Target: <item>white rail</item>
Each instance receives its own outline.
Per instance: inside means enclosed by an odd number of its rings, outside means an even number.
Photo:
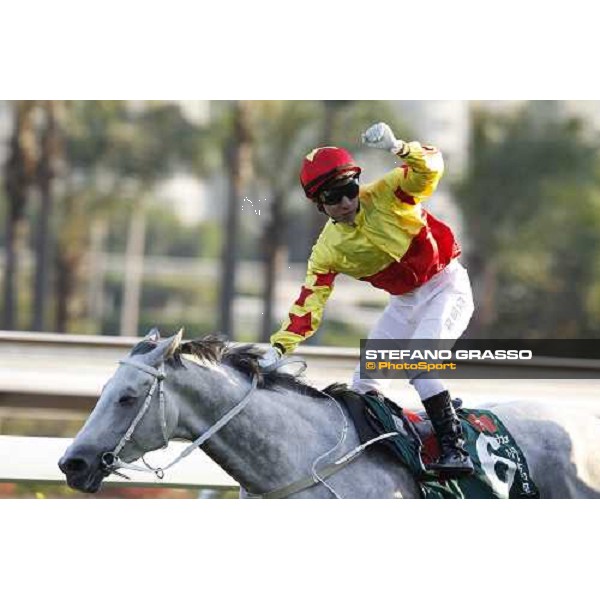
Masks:
[[[117,362],[140,339],[102,336],[64,335],[0,331],[0,407],[26,409],[33,408],[78,410],[87,413],[116,367]],[[359,348],[312,347],[304,344],[297,353],[298,357],[305,359],[309,367],[307,373],[309,382],[320,387],[335,381],[347,381],[359,358]],[[533,374],[538,378],[559,379],[566,373],[581,378],[596,379],[600,370],[600,360],[534,358],[525,365],[488,362],[476,365],[467,361],[458,361],[468,364],[470,369],[491,369],[503,379],[502,370],[510,369]],[[404,381],[397,381],[392,385],[397,389],[404,385]]]
[[[0,436],[0,482],[65,483],[65,477],[56,464],[72,440],[67,438]],[[109,485],[180,487],[187,488],[234,489],[239,487],[237,483],[202,452],[198,450],[166,472],[163,479],[158,479],[151,473],[128,471],[129,481],[111,475],[105,482]],[[145,460],[154,466],[166,465],[178,455],[186,444],[173,441],[167,449],[147,454]]]
[[[92,402],[97,398],[103,386],[115,370],[117,363],[141,338],[44,334],[24,332],[0,332],[0,407],[77,409],[88,412]],[[311,375],[316,383],[338,380],[346,380],[358,359],[358,349],[306,347],[297,355],[309,361]]]

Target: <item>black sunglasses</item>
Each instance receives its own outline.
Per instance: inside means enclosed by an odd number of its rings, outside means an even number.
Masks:
[[[357,197],[359,192],[359,186],[358,181],[356,178],[344,185],[326,190],[321,193],[319,197],[321,203],[328,205],[333,205],[338,204],[345,196],[349,199],[353,199]]]

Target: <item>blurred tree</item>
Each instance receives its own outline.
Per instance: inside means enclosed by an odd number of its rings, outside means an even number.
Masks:
[[[143,278],[146,237],[146,213],[149,196],[158,182],[179,167],[189,166],[194,162],[196,142],[196,129],[185,117],[178,105],[155,102],[149,102],[138,106],[128,106],[127,126],[133,134],[127,136],[119,154],[119,166],[124,176],[137,182],[137,186],[130,209],[130,222],[127,239],[124,280],[124,289],[120,331],[121,335],[136,335],[138,331],[141,290]]]
[[[56,239],[55,263],[56,271],[55,283],[56,291],[55,316],[55,330],[62,333],[69,331],[74,319],[81,316],[83,309],[83,300],[79,292],[80,276],[88,242],[89,214],[86,209],[88,205],[86,191],[70,192],[62,196],[58,213],[58,225],[60,232]]]
[[[68,331],[82,315],[81,281],[88,245],[88,232],[105,228],[104,224],[115,211],[124,212],[128,190],[119,170],[115,170],[112,165],[118,161],[113,156],[120,146],[120,139],[117,124],[126,120],[126,107],[122,101],[71,101],[65,105],[64,129],[65,169],[62,184],[63,189],[56,206],[56,244],[54,258],[56,272],[55,283],[55,329],[61,332]],[[94,251],[101,253],[102,247],[95,242]],[[102,285],[98,280],[97,292],[101,294]],[[92,257],[92,264],[99,264],[96,257]],[[99,275],[95,273],[91,277],[95,278]]]
[[[335,125],[342,108],[352,101],[345,100],[323,100],[321,103],[321,127],[320,138],[323,142],[315,144],[318,146],[333,145],[343,146],[343,144],[335,138],[336,129]],[[309,237],[313,244],[317,239],[321,231],[327,220],[327,216],[321,212],[316,210],[311,213]]]
[[[140,291],[145,241],[145,205],[157,183],[178,168],[191,170],[202,167],[201,139],[198,128],[186,119],[178,105],[165,102],[130,103],[122,101],[78,101],[68,103],[65,143],[67,168],[64,199],[59,222],[60,233],[56,259],[58,267],[57,288],[58,330],[66,330],[69,322],[80,314],[77,310],[84,302],[73,296],[83,289],[79,285],[92,231],[101,232],[107,228],[101,223],[108,219],[130,220],[126,264],[129,269],[124,278],[122,334],[137,333],[137,309]],[[102,253],[102,236],[96,236],[95,253]],[[80,212],[86,216],[82,222]],[[96,259],[90,264],[99,264]]]
[[[268,341],[274,327],[274,312],[275,286],[277,277],[281,275],[285,264],[286,234],[288,219],[285,208],[285,198],[298,187],[298,167],[299,159],[315,139],[316,128],[319,118],[320,107],[318,102],[265,101],[255,104],[256,151],[255,158],[257,177],[267,189],[270,196],[262,238],[262,253],[264,266],[262,323],[260,329],[260,341]]]
[[[61,130],[60,122],[63,102],[58,101],[43,101],[40,106],[43,117],[43,127],[39,144],[39,159],[37,171],[37,180],[40,192],[40,202],[35,243],[36,268],[35,273],[32,330],[43,331],[46,327],[46,317],[48,302],[48,284],[50,259],[52,251],[51,244],[51,219],[54,200],[54,187],[53,183],[58,173],[62,157]]]
[[[518,114],[499,117],[480,110],[474,112],[469,171],[456,190],[456,196],[465,216],[470,250],[467,257],[476,295],[476,310],[471,331],[474,336],[501,337],[573,337],[589,335],[591,331],[588,308],[600,252],[600,242],[597,232],[600,225],[600,175],[597,144],[585,135],[586,127],[574,120],[543,120],[541,103],[535,102]]]
[[[236,263],[238,259],[239,215],[243,198],[252,174],[252,148],[253,140],[252,135],[251,106],[250,102],[238,100],[231,104],[231,135],[224,148],[228,186],[228,199],[223,241],[220,294],[220,331],[231,339],[235,336],[233,320],[233,304],[235,296],[236,272]]]
[[[34,113],[36,106],[35,101],[16,101],[12,103],[13,113],[13,130],[10,142],[9,156],[5,168],[5,187],[7,203],[5,242],[4,309],[3,328],[10,330],[18,327],[17,300],[19,277],[19,259],[26,245],[27,222],[26,211],[32,185],[34,181],[37,159]]]

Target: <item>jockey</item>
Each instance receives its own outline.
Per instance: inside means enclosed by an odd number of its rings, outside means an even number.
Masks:
[[[443,173],[444,166],[441,153],[434,147],[397,140],[388,124],[376,123],[363,134],[362,141],[368,146],[392,152],[404,162],[374,183],[359,186],[360,168],[346,149],[328,146],[314,149],[303,159],[300,180],[306,195],[318,209],[330,217],[312,250],[305,282],[282,327],[271,338],[271,346],[260,361],[263,366],[273,365],[285,354],[293,352],[297,345],[315,333],[320,324],[325,304],[332,291],[336,274],[342,273],[386,291],[390,294],[390,302],[369,334],[369,339],[434,339],[457,340],[465,330],[473,312],[472,294],[467,272],[457,259],[460,249],[450,228],[421,207],[421,202],[433,193]],[[472,472],[473,464],[464,449],[463,433],[446,387],[442,381],[421,372],[409,379],[421,399],[440,443],[441,457],[431,468],[452,477]],[[358,365],[353,375],[352,388],[359,393],[382,394],[383,382],[373,379],[361,379]]]

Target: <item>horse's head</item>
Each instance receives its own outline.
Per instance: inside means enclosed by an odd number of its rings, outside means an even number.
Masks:
[[[99,489],[103,479],[110,473],[113,461],[133,462],[148,452],[166,445],[176,427],[178,419],[177,408],[174,403],[166,403],[162,394],[165,361],[171,357],[181,342],[182,331],[169,338],[161,339],[157,329],[152,329],[120,364],[114,375],[106,384],[94,409],[85,424],[59,462],[59,468],[66,474],[68,485],[81,491],[93,493]]]

